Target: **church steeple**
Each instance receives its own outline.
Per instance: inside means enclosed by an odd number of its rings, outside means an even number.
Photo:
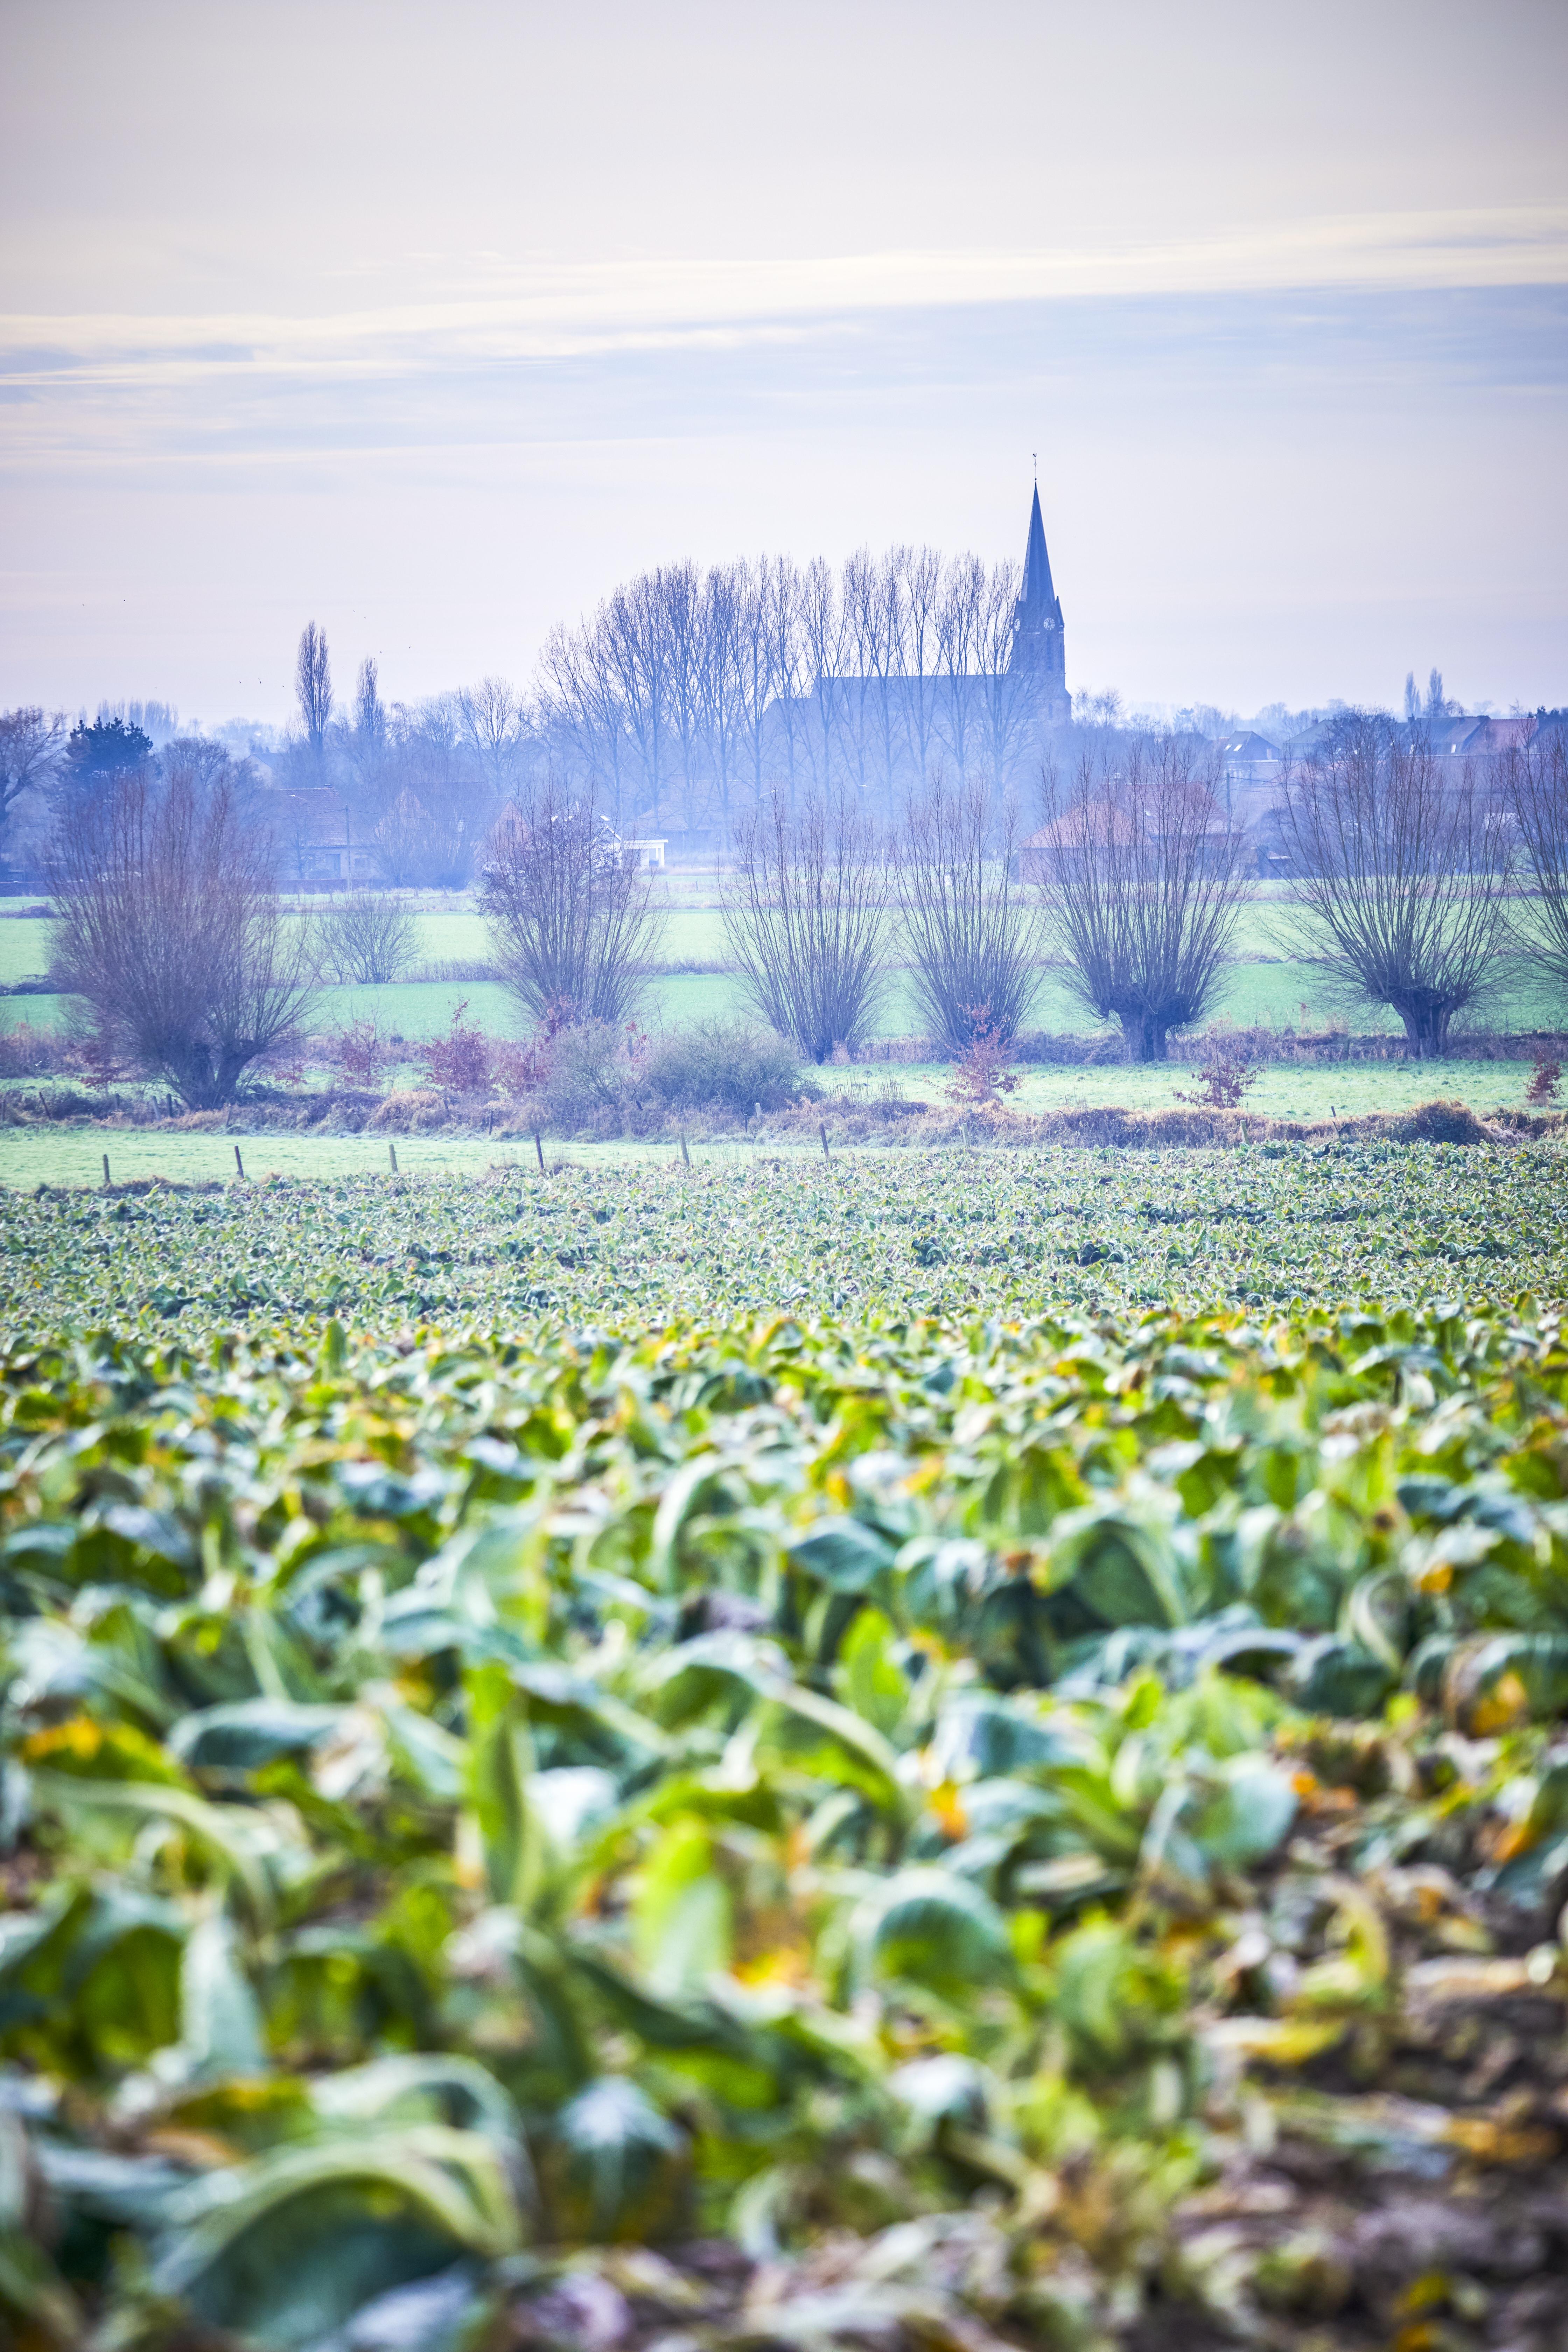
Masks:
[[[1056,602],[1037,482],[1034,491],[1026,549],[1023,592],[1017,610],[1020,625],[1055,613]]]
[[[1038,677],[1050,709],[1048,716],[1064,719],[1071,713],[1065,680],[1065,634],[1061,603],[1054,589],[1037,480],[1033,495],[1026,540],[1022,593],[1016,604],[1014,633],[1008,665],[1009,672],[1026,671]]]

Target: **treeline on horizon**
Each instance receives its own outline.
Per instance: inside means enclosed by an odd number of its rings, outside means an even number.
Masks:
[[[279,737],[235,720],[210,733],[181,730],[175,711],[158,701],[108,706],[74,726],[35,707],[0,715],[0,857],[12,866],[37,865],[64,799],[141,761],[203,785],[223,772],[241,800],[268,788],[336,794],[349,839],[372,854],[378,877],[395,887],[468,887],[481,845],[518,790],[548,773],[564,791],[588,793],[618,832],[664,834],[702,851],[727,845],[738,817],[779,784],[790,793],[845,789],[879,822],[894,823],[900,803],[936,774],[984,782],[996,798],[1036,803],[1047,743],[1038,674],[1008,668],[1020,577],[1018,565],[906,545],[851,555],[841,566],[770,556],[701,568],[690,561],[659,567],[617,587],[588,618],[551,632],[526,691],[498,677],[414,702],[385,699],[374,658],[362,660],[350,695],[337,692],[326,634],[312,620],[301,633],[296,662],[296,724]],[[1167,731],[1215,740],[1242,725],[1237,714],[1199,703],[1155,721],[1110,691],[1077,695],[1070,726],[1049,730],[1048,750],[1063,767],[1121,734]],[[295,879],[306,879],[314,832],[307,802],[271,805],[271,827]],[[1247,723],[1286,745],[1347,707],[1334,700],[1320,710],[1268,705]],[[1435,669],[1424,696],[1406,679],[1405,719],[1440,719],[1452,709]]]
[[[767,786],[848,786],[881,817],[936,770],[1028,795],[1039,780],[1038,683],[1007,667],[1020,576],[1018,565],[900,545],[878,556],[862,550],[840,565],[770,556],[701,568],[690,561],[659,567],[617,587],[587,619],[552,630],[525,691],[497,677],[414,702],[385,699],[375,660],[362,660],[351,693],[339,693],[324,631],[308,623],[297,653],[295,726],[280,734],[237,719],[207,732],[180,727],[177,712],[160,701],[101,704],[92,721],[19,710],[0,720],[0,810],[37,842],[60,790],[155,755],[163,769],[205,775],[226,754],[239,787],[332,788],[386,880],[400,887],[466,885],[477,847],[521,782],[548,768],[568,787],[588,788],[616,826],[721,841]],[[1114,690],[1076,697],[1073,735],[1140,724]],[[1178,730],[1213,737],[1236,727],[1237,715],[1197,704],[1175,716]],[[1323,715],[1274,705],[1254,720],[1286,738]]]

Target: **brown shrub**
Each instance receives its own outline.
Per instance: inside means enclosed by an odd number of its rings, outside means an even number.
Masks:
[[[971,1108],[997,1103],[1003,1096],[1014,1093],[1021,1082],[1017,1075],[1006,1067],[1011,1050],[992,1016],[988,1003],[964,1008],[970,1026],[967,1045],[958,1058],[944,1092],[953,1103]]]
[[[1562,1078],[1562,1061],[1540,1049],[1533,1056],[1534,1069],[1526,1095],[1526,1101],[1531,1104],[1545,1106],[1555,1102]]]
[[[1459,1101],[1437,1099],[1418,1106],[1406,1113],[1394,1116],[1380,1123],[1390,1139],[1404,1142],[1485,1143],[1493,1139],[1489,1130],[1468,1107]]]
[[[441,1095],[433,1089],[401,1089],[389,1094],[366,1123],[369,1130],[392,1134],[427,1131],[440,1126],[447,1114]]]
[[[37,1029],[25,1020],[12,1029],[0,1033],[0,1078],[15,1078],[58,1074],[71,1066],[68,1041],[55,1033]]]

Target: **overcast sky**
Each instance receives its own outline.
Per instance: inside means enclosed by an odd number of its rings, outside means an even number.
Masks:
[[[1560,0],[1323,0],[1311,9],[1205,0],[969,0],[969,5],[531,5],[531,0],[2,0],[0,57],[9,103],[0,157],[0,698],[65,706],[153,696],[205,719],[286,717],[295,638],[307,616],[328,628],[340,688],[373,651],[390,695],[413,698],[494,671],[526,680],[543,633],[643,565],[780,549],[807,558],[902,539],[1021,556],[1033,456],[1068,626],[1068,684],[1167,702],[1397,700],[1405,671],[1438,666],[1466,701],[1568,703],[1568,10]]]

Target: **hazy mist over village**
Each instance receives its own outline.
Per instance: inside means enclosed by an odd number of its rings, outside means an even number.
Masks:
[[[833,1],[0,0],[0,2352],[1568,2352],[1568,11],[1560,0],[1188,0]]]

